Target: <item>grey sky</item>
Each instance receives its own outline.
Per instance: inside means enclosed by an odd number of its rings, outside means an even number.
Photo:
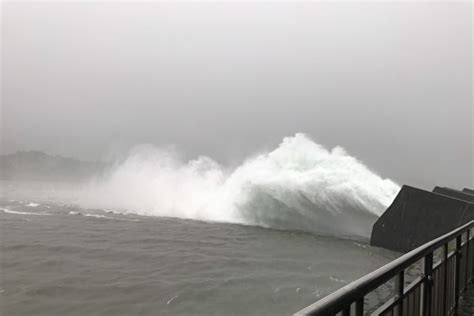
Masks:
[[[92,160],[107,157],[111,152],[123,150],[134,144],[176,145],[190,157],[200,154],[208,155],[223,163],[234,163],[252,153],[275,147],[283,137],[302,131],[324,146],[341,145],[377,172],[396,181],[431,188],[434,184],[455,186],[473,186],[472,23],[472,3],[467,1],[455,3],[395,3],[391,2],[363,3],[214,3],[210,2],[178,3],[57,3],[2,3],[2,153],[34,149]]]

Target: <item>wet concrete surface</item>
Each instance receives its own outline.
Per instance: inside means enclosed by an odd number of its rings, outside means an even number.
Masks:
[[[473,316],[474,314],[474,283],[471,283],[468,287],[466,293],[462,296],[460,300],[459,311],[459,316]]]

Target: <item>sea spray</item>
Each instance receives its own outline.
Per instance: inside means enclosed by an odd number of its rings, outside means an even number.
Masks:
[[[140,146],[133,149],[127,158],[116,164],[109,173],[95,179],[83,189],[78,202],[86,207],[118,209],[143,215],[162,216],[220,222],[237,223],[282,229],[307,231],[319,234],[352,237],[368,238],[373,223],[391,202],[399,190],[399,186],[390,180],[381,178],[340,147],[329,150],[309,139],[306,135],[299,133],[292,137],[284,138],[281,144],[273,151],[248,159],[235,169],[226,169],[210,158],[202,156],[190,161],[183,161],[175,152],[150,146]]]

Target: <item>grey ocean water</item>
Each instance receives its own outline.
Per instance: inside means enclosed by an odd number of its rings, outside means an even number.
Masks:
[[[16,201],[4,199],[0,201],[1,241],[1,315],[287,315],[307,305],[394,258],[397,254],[368,246],[365,242],[319,236],[312,234],[268,229],[250,226],[112,213],[101,210],[83,209],[72,205],[44,204],[37,201]]]
[[[1,264],[1,311],[2,315],[289,315],[395,258],[398,254],[370,247],[367,243],[373,223],[395,197],[400,187],[389,179],[383,179],[339,147],[328,150],[302,134],[287,138],[273,151],[248,158],[235,168],[225,167],[208,157],[184,161],[171,152],[160,148],[139,146],[123,159],[83,181],[63,183],[42,180],[23,182],[17,180],[0,182]],[[21,164],[16,170],[24,170]]]

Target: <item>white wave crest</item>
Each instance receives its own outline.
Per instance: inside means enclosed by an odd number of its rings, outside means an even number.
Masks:
[[[101,218],[109,219],[113,219],[115,218],[104,216],[106,215],[92,214],[88,213],[84,213],[72,211],[71,211],[67,214],[70,215],[76,215],[88,217]]]
[[[5,213],[9,214],[22,215],[28,215],[43,216],[52,215],[48,213],[37,213],[27,212],[15,211],[5,208],[0,208],[0,210],[4,212]]]
[[[272,151],[247,160],[234,170],[227,170],[208,157],[202,157],[186,162],[182,161],[173,152],[149,146],[140,146],[131,151],[130,155],[107,175],[96,179],[83,190],[82,204],[87,207],[124,210],[143,215],[163,216],[211,221],[237,223],[284,229],[308,231],[326,235],[368,237],[373,223],[391,202],[399,190],[399,186],[390,180],[379,177],[340,147],[329,150],[311,140],[302,133],[283,139],[279,147]]]

